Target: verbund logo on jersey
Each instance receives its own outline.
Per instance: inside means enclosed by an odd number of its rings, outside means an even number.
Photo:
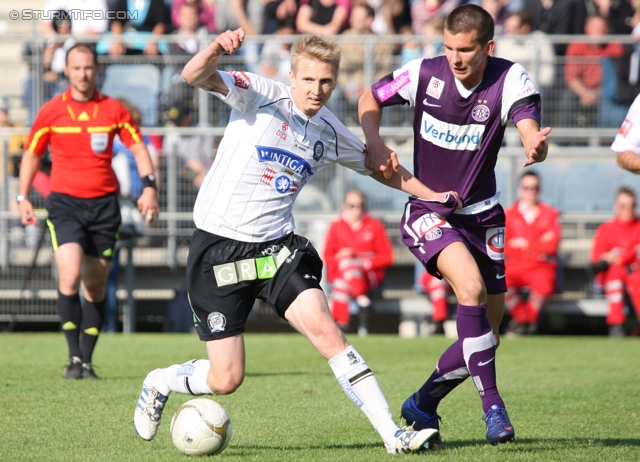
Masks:
[[[260,163],[261,162],[276,162],[291,170],[304,179],[314,174],[310,165],[302,158],[288,151],[280,149],[264,146],[256,146]]]
[[[442,122],[423,111],[423,115],[420,134],[424,139],[442,148],[453,150],[478,150],[482,142],[485,126],[476,124],[466,125],[459,125]]]

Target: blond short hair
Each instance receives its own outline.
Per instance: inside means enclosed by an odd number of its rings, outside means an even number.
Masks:
[[[314,60],[329,64],[333,67],[336,73],[339,69],[341,57],[341,51],[334,39],[328,36],[308,35],[303,35],[295,41],[291,49],[291,69],[296,72],[300,61],[305,58]]]

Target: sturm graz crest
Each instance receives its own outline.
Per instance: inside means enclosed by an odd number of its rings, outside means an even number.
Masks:
[[[218,312],[213,312],[208,315],[207,322],[211,332],[224,332],[226,325],[226,317],[222,313]]]
[[[316,162],[320,160],[324,153],[324,146],[322,142],[323,141],[316,141],[313,148],[313,158]]]

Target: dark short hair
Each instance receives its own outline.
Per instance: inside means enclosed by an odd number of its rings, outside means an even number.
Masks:
[[[366,12],[368,17],[374,18],[375,16],[375,9],[366,3],[355,3],[357,4],[352,4],[351,10],[355,9],[357,7],[363,8]]]
[[[525,170],[520,176],[519,180],[521,180],[526,177],[529,176],[535,177],[539,182],[540,180],[540,175],[534,170]]]
[[[618,189],[616,196],[617,197],[622,194],[628,195],[629,196],[636,200],[636,196],[635,191],[631,188],[627,186],[623,186]]]
[[[64,24],[71,26],[71,16],[69,12],[65,10],[56,10],[51,13],[52,19],[52,27],[57,34],[59,31],[59,27]]]
[[[522,11],[517,11],[509,14],[507,17],[511,17],[513,16],[518,18],[519,19],[519,23],[521,27],[525,25],[532,27],[532,20],[531,15],[528,11],[524,10],[520,10]]]
[[[494,29],[495,27],[493,19],[488,12],[478,5],[468,3],[454,9],[447,17],[445,21],[444,27],[450,34],[455,35],[462,33],[475,32],[475,41],[481,45],[487,44],[494,36]]]
[[[83,52],[90,53],[93,57],[94,64],[97,66],[98,64],[98,60],[97,53],[94,47],[89,44],[83,43],[77,43],[70,47],[67,51],[65,59],[65,64],[68,64],[69,54],[74,50],[80,50]]]

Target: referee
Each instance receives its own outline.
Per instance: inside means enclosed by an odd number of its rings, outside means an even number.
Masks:
[[[93,48],[85,44],[77,44],[68,50],[64,72],[71,83],[65,92],[44,104],[37,115],[26,143],[20,170],[18,204],[22,224],[35,223],[34,209],[28,194],[46,147],[50,146],[52,165],[50,181],[51,193],[47,200],[48,226],[59,276],[57,308],[70,355],[63,374],[64,379],[97,378],[91,363],[92,356],[104,318],[105,308],[105,291],[110,262],[119,231],[121,220],[118,202],[118,184],[111,166],[113,140],[117,134],[133,154],[144,185],[144,190],[137,204],[148,225],[157,216],[159,209],[156,197],[156,182],[150,157],[138,127],[127,110],[116,100],[100,93],[94,84],[98,69],[97,56]],[[82,283],[85,304],[81,306],[79,291]]]

